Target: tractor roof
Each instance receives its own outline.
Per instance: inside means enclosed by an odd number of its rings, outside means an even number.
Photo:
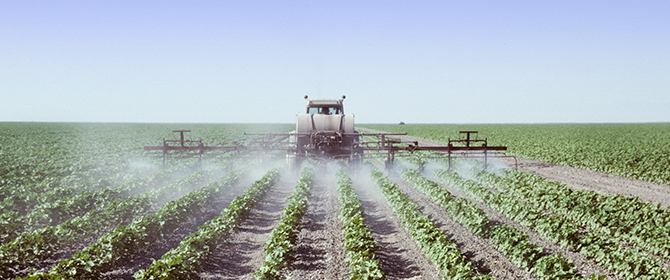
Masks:
[[[326,106],[331,107],[341,107],[343,99],[308,99],[307,102],[307,107],[322,107]]]

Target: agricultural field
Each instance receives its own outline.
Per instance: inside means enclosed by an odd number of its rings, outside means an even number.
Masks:
[[[161,153],[143,151],[144,145],[162,145],[162,140],[175,138],[171,130],[190,129],[192,139],[201,139],[208,145],[230,145],[235,141],[251,141],[243,132],[289,132],[295,125],[184,124],[4,123],[0,123],[0,279],[21,279],[670,279],[670,144],[670,124],[513,125],[360,125],[359,131],[409,132],[400,139],[438,146],[458,136],[458,130],[477,130],[493,145],[506,145],[511,157],[492,159],[489,166],[470,158],[455,159],[452,173],[442,155],[426,154],[398,159],[393,169],[385,170],[376,153],[359,166],[348,167],[338,162],[307,162],[298,170],[287,170],[283,153],[207,151],[201,159],[176,152],[163,163]]]

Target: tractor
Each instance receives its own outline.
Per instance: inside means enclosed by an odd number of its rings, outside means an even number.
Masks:
[[[343,101],[347,97],[343,95],[341,99],[309,99],[305,95],[306,105],[306,111],[297,115],[296,128],[289,133],[289,145],[286,156],[289,168],[293,168],[300,165],[301,161],[307,158],[316,160],[335,159],[343,160],[349,163],[354,163],[359,162],[364,150],[360,145],[360,134],[354,128],[354,117],[352,114],[346,115],[344,111]]]

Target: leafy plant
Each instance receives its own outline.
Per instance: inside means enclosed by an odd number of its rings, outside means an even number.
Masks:
[[[575,248],[588,258],[601,265],[613,270],[623,277],[641,279],[670,279],[667,271],[661,268],[659,260],[635,248],[625,248],[616,240],[623,240],[663,256],[667,256],[667,225],[663,226],[669,214],[657,205],[642,202],[636,198],[628,198],[617,195],[611,196],[602,195],[592,191],[574,191],[567,185],[550,181],[535,175],[509,170],[507,179],[488,173],[480,173],[476,179],[501,191],[511,193],[525,200],[539,210],[550,211],[570,221],[564,223],[575,223],[586,227],[590,232],[577,240],[578,244]]]
[[[189,218],[199,213],[201,209],[210,203],[214,196],[235,183],[239,176],[239,172],[233,172],[227,176],[192,192],[175,201],[170,201],[163,205],[159,211],[152,215],[137,218],[130,224],[126,226],[121,226],[104,235],[93,244],[76,253],[72,258],[62,260],[46,274],[69,279],[99,279],[102,273],[110,270],[119,262],[128,258],[142,248],[152,243],[163,235],[173,231],[181,224]],[[200,171],[185,178],[184,185],[200,185],[209,179],[211,172]],[[27,279],[39,279],[40,273],[27,276]]]
[[[526,269],[540,279],[579,279],[571,265],[572,261],[559,255],[542,255],[543,248],[535,245],[528,241],[528,235],[514,228],[506,225],[491,226],[485,213],[472,202],[466,199],[454,199],[449,192],[436,183],[424,178],[414,170],[408,170],[403,173],[403,177],[410,182],[418,189],[423,192],[437,204],[441,206],[457,221],[465,226],[474,233],[483,237],[490,237],[490,241],[496,249],[507,256],[511,262],[522,268]],[[506,207],[505,203],[513,202],[512,200],[499,197],[500,194],[493,193],[479,185],[461,178],[454,173],[450,173],[438,171],[436,175],[448,181],[450,185],[460,189],[493,208],[506,215],[520,211],[527,214],[531,212],[529,208],[517,203],[506,204],[514,207]],[[529,223],[522,218],[537,217],[536,215],[516,215],[516,219]],[[539,219],[537,227],[552,230],[546,223],[542,226],[543,219]],[[588,279],[598,279],[599,276],[593,275]]]
[[[432,261],[435,266],[442,271],[447,278],[464,279],[490,279],[490,275],[481,275],[476,273],[471,263],[458,249],[429,218],[428,216],[419,211],[416,204],[415,204],[387,178],[379,171],[379,170],[373,169],[370,175],[382,192],[387,201],[399,218],[405,228],[423,251]]]
[[[245,219],[249,212],[257,203],[274,185],[278,179],[280,172],[276,169],[268,171],[261,179],[256,181],[241,195],[237,197],[222,211],[221,216],[216,217],[199,227],[197,231],[186,236],[177,247],[170,250],[158,260],[152,262],[150,266],[134,274],[135,279],[197,279],[197,273],[200,266],[205,259],[211,255],[212,251],[229,237],[233,229]]]
[[[340,206],[340,212],[338,217],[343,223],[344,246],[347,253],[346,259],[350,268],[349,273],[349,279],[385,279],[384,273],[379,266],[379,259],[375,258],[375,253],[378,249],[377,244],[364,221],[363,214],[363,207],[354,190],[351,180],[344,168],[340,168],[337,173],[338,186],[337,187]]]

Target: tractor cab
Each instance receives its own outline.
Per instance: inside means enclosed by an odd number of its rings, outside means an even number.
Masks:
[[[343,108],[343,101],[345,97],[344,95],[341,99],[308,99],[306,95],[305,98],[307,101],[307,108],[306,113],[313,115],[344,115]]]

